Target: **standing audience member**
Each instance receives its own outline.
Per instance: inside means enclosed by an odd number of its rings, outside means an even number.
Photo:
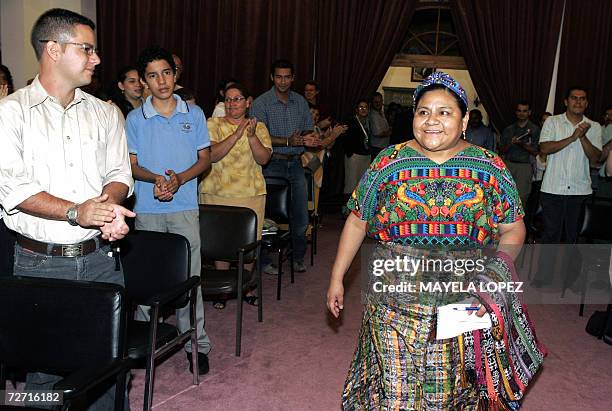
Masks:
[[[328,107],[324,104],[320,102],[319,96],[320,90],[317,82],[310,80],[305,83],[304,90],[304,96],[310,108],[314,107],[318,109],[319,113],[319,120],[314,124],[317,126],[323,131],[325,131],[329,128],[332,123],[332,119],[330,111]]]
[[[370,142],[371,158],[373,160],[381,150],[389,146],[390,142],[391,130],[384,113],[383,97],[381,93],[376,92],[372,95],[369,113],[371,128],[371,138]]]
[[[504,156],[505,164],[515,180],[523,207],[527,210],[527,200],[530,192],[533,174],[532,166],[533,160],[538,153],[538,144],[540,131],[539,127],[530,121],[531,110],[528,102],[524,101],[518,103],[515,111],[516,119],[514,123],[503,130],[500,145],[500,154]]]
[[[179,82],[183,72],[183,65],[182,61],[178,55],[174,54],[172,54],[172,58],[176,69],[175,72],[175,81],[174,90],[177,90],[182,88],[183,86],[179,84]]]
[[[121,111],[124,117],[126,117],[130,111],[141,106],[143,101],[143,86],[140,81],[136,68],[131,66],[126,66],[119,71],[117,78],[116,86],[113,89],[111,100]]]
[[[266,186],[261,167],[268,162],[272,153],[270,136],[264,123],[246,116],[251,103],[249,99],[250,95],[244,86],[232,82],[225,91],[226,116],[208,119],[207,124],[212,146],[211,153],[212,169],[200,185],[200,203],[244,207],[252,209],[257,216],[257,238],[261,240],[265,210]],[[250,289],[244,299],[248,304],[256,305],[257,298]],[[216,261],[215,268],[228,270],[230,266],[227,262]],[[225,308],[225,300],[217,300],[212,303],[217,310]],[[245,267],[249,272],[254,265],[250,264]]]
[[[350,195],[354,190],[370,163],[369,143],[372,137],[369,113],[369,105],[367,100],[363,99],[358,101],[355,107],[355,114],[348,122],[348,130],[342,139],[346,158],[344,163],[345,167],[344,192],[347,200]]]
[[[4,211],[0,206],[0,277],[5,276],[11,276],[13,272],[14,251],[15,233],[7,228],[3,220]],[[8,95],[13,93],[14,89],[12,76],[8,68],[4,65],[0,65],[0,100]]]
[[[151,96],[147,98],[141,109],[132,111],[126,121],[126,127],[132,171],[135,181],[136,202],[134,209],[137,213],[135,224],[136,229],[180,234],[189,241],[191,253],[190,276],[199,276],[201,271],[199,212],[197,193],[197,179],[210,165],[209,138],[204,114],[198,106],[190,106],[173,93],[175,82],[175,65],[170,53],[158,47],[144,49],[137,62],[137,67],[141,80],[150,91]],[[201,376],[209,371],[208,356],[211,345],[204,328],[204,311],[201,290],[198,289],[195,314],[198,339],[198,371]],[[185,333],[190,327],[190,305],[176,311],[177,324],[180,331]],[[193,348],[189,340],[185,346],[191,370],[193,373],[192,352]],[[136,314],[138,319],[148,320],[148,313],[140,306]]]
[[[294,270],[298,272],[305,272],[304,257],[306,250],[306,230],[308,222],[307,197],[307,190],[305,176],[300,157],[304,151],[304,147],[314,147],[319,144],[306,100],[299,94],[290,90],[295,78],[293,65],[289,61],[280,59],[273,62],[271,72],[272,88],[255,99],[251,111],[252,116],[266,125],[271,135],[271,140],[274,147],[272,159],[264,170],[264,176],[281,177],[288,179],[291,187],[291,225],[293,245]],[[263,269],[268,273],[277,273],[277,268],[270,264]]]
[[[220,80],[217,89],[215,99],[215,107],[211,117],[215,118],[216,117],[226,117],[225,106],[225,91],[226,87],[233,83],[237,82],[234,80]]]
[[[34,24],[31,34],[31,42],[39,63],[39,72],[32,84],[0,100],[0,139],[2,143],[0,154],[0,203],[6,212],[4,219],[8,227],[17,232],[14,275],[124,284],[122,269],[116,265],[110,242],[124,237],[129,230],[123,218],[135,215],[120,205],[133,188],[122,116],[117,108],[84,92],[79,88],[90,83],[95,67],[100,61],[95,44],[94,23],[88,18],[65,9],[51,9],[42,14]],[[25,390],[50,390],[61,377],[40,373],[29,373],[26,382]],[[115,387],[100,395],[89,409],[102,410],[113,409]]]
[[[5,97],[14,92],[14,85],[12,76],[8,67],[4,65],[0,65],[0,99]]]
[[[589,168],[591,163],[596,163],[600,160],[602,144],[601,126],[584,115],[588,102],[586,89],[579,87],[572,87],[567,91],[564,102],[567,110],[562,114],[549,117],[544,124],[540,137],[540,151],[547,156],[547,164],[542,183],[540,198],[544,227],[542,244],[559,244],[564,237],[565,243],[572,244],[577,240],[580,218],[585,200],[592,192]],[[549,272],[540,264],[541,268],[534,281],[534,286],[545,285],[550,282]]]
[[[482,114],[479,109],[474,109],[469,112],[469,121],[467,129],[465,131],[466,140],[471,143],[493,152],[495,151],[495,135],[491,129],[482,123]]]

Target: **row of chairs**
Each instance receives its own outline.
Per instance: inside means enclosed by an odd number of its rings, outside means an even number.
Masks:
[[[65,410],[74,404],[86,404],[86,394],[97,386],[114,378],[117,384],[115,409],[123,409],[126,371],[143,366],[146,370],[145,377],[144,410],[151,409],[155,364],[156,360],[191,339],[193,347],[197,346],[195,325],[195,303],[198,288],[201,284],[204,298],[220,294],[235,295],[239,301],[236,316],[236,356],[241,355],[242,293],[254,275],[259,296],[258,321],[262,322],[263,306],[259,258],[261,244],[257,239],[257,220],[254,212],[248,208],[202,205],[200,212],[200,226],[202,233],[202,254],[205,260],[230,262],[236,267],[226,272],[203,266],[202,277],[189,277],[190,257],[189,244],[185,238],[175,234],[141,231],[133,232],[121,242],[121,254],[125,277],[125,289],[116,285],[37,278],[11,278],[1,281],[0,290],[0,388],[6,385],[6,366],[66,376],[54,387],[64,392]],[[283,261],[292,257],[290,222],[290,189],[287,181],[268,181],[268,196],[266,215],[288,226],[284,231],[263,241],[264,246],[279,253],[279,271]],[[181,334],[174,325],[159,321],[164,314],[189,304],[192,308],[191,329]],[[150,307],[150,321],[127,320],[126,312],[131,312],[137,304]],[[244,265],[254,262],[254,270],[245,274]],[[278,278],[277,298],[280,299],[281,274]],[[195,371],[192,382],[199,385],[199,376]],[[193,355],[194,370],[198,370],[197,355]]]

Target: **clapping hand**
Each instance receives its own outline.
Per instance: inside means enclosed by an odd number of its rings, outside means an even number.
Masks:
[[[110,204],[116,217],[114,218],[112,222],[104,224],[100,229],[102,233],[102,237],[104,240],[113,241],[119,240],[125,237],[129,231],[129,228],[125,221],[125,217],[134,217],[137,215],[135,213],[119,205],[115,204]]]

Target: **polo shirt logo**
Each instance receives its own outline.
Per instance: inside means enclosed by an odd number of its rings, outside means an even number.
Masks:
[[[190,133],[192,130],[193,125],[190,123],[179,123],[181,127],[181,131],[184,133]]]

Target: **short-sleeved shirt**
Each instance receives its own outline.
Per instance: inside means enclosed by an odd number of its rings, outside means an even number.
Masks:
[[[522,128],[516,123],[515,123],[505,128],[502,133],[501,140],[501,146],[510,145],[504,158],[507,161],[518,163],[531,163],[531,154],[521,146],[512,143],[512,138],[521,136],[527,134],[520,140],[536,148],[539,141],[540,133],[540,128],[529,120]]]
[[[198,151],[210,147],[210,142],[204,113],[198,106],[186,104],[179,96],[174,95],[177,104],[174,112],[167,118],[161,115],[154,109],[150,96],[141,107],[130,112],[126,121],[126,129],[129,152],[137,156],[139,166],[145,168],[153,173],[166,176],[166,170],[174,170],[177,174],[184,171],[197,162],[198,158]],[[155,184],[143,181],[136,181],[135,186],[136,201],[134,211],[138,213],[151,213],[158,214],[194,210],[198,208],[197,191],[197,179],[192,179],[181,186],[170,201],[160,201],[154,198],[153,192]]]
[[[499,224],[508,224],[521,220],[524,214],[514,180],[500,157],[493,153],[480,147],[470,145],[440,166],[405,143],[383,149],[363,176],[347,205],[357,217],[366,222],[366,234],[376,240],[420,247],[474,248],[495,244],[499,235]]]
[[[246,128],[243,134],[232,148],[220,161],[213,163],[210,171],[203,180],[200,186],[200,192],[224,197],[241,198],[267,194],[261,165],[256,162],[249,144]],[[207,122],[210,139],[213,144],[223,141],[237,130],[238,126],[231,123],[224,117],[219,118],[209,118]],[[262,122],[258,122],[256,127],[255,134],[264,147],[271,148],[271,140],[267,128]]]
[[[251,116],[264,123],[272,136],[289,138],[295,131],[301,131],[314,130],[314,126],[307,102],[304,97],[293,91],[289,91],[288,103],[283,103],[276,95],[275,86],[255,99],[251,108]],[[273,148],[275,153],[284,154],[300,154],[304,151],[304,147],[286,147],[278,146]]]
[[[560,195],[588,195],[592,193],[589,161],[579,140],[576,140],[561,150],[547,156],[547,167],[543,179],[541,191],[546,193]],[[544,123],[540,136],[540,143],[551,141],[560,141],[572,135],[577,126],[571,123],[564,112],[563,114],[551,116]],[[583,116],[583,120],[592,125],[585,135],[593,146],[601,150],[602,146],[602,132],[599,124]]]
[[[495,135],[491,129],[482,124],[478,127],[468,126],[465,132],[467,141],[474,145],[482,147],[490,151],[495,151],[496,147]]]

